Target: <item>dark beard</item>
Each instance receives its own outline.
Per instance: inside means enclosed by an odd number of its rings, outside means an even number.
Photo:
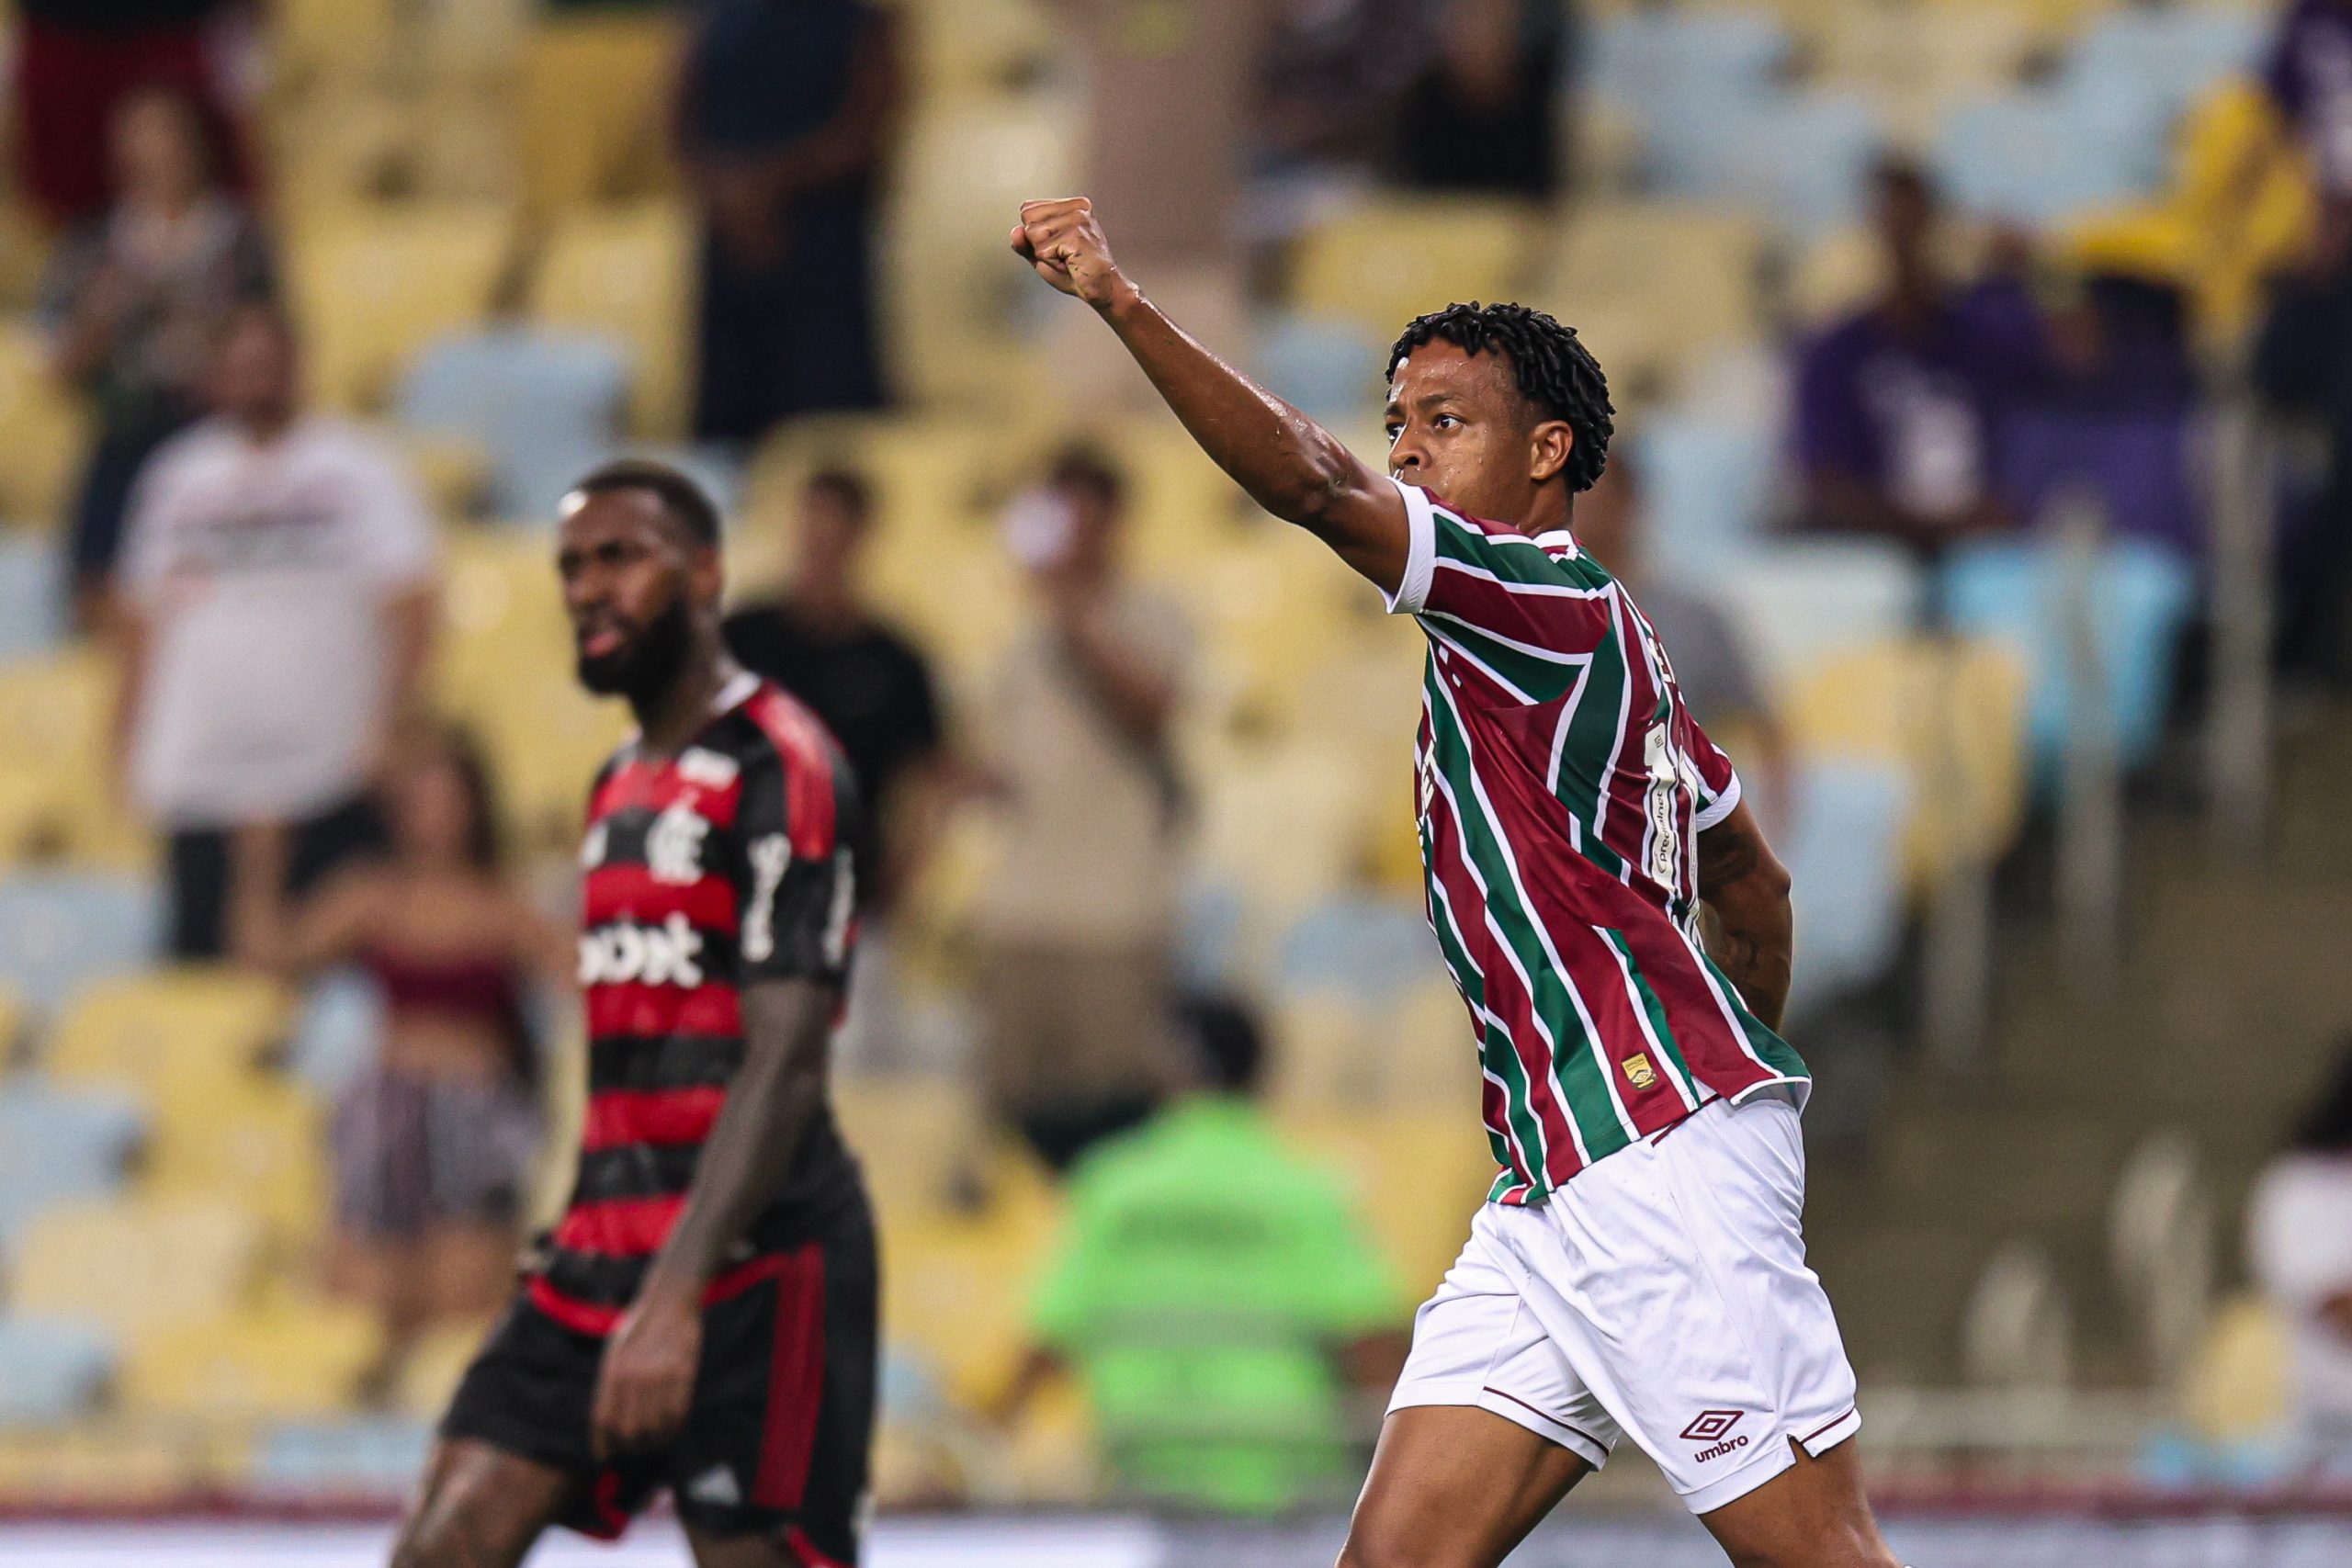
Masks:
[[[615,653],[595,659],[582,653],[576,661],[580,682],[591,692],[602,695],[620,695],[639,704],[656,698],[675,681],[686,660],[693,642],[693,617],[684,597],[674,599],[636,639]]]

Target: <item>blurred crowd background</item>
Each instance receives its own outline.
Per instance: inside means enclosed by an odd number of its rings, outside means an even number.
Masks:
[[[835,1096],[878,1198],[886,1244],[885,1506],[1154,1503],[1254,1516],[1346,1500],[1407,1332],[1488,1181],[1465,1029],[1419,911],[1408,758],[1419,638],[1317,546],[1253,512],[1155,406],[1106,333],[1006,254],[1021,198],[1091,194],[1124,265],[1203,338],[1372,451],[1388,343],[1410,317],[1457,299],[1523,299],[1578,326],[1611,379],[1623,434],[1577,530],[1645,604],[1795,872],[1800,948],[1790,1036],[1816,1066],[1811,1240],[1865,1382],[1873,1466],[1894,1499],[2044,1491],[2342,1495],[2352,1462],[2352,840],[2341,809],[2352,735],[2352,3],[2086,0],[14,0],[0,276],[0,1508],[397,1497],[531,1230],[562,1193],[580,1093],[571,929],[582,797],[625,716],[578,693],[548,555],[567,482],[616,449],[676,460],[728,501],[735,651],[831,723],[876,811],[862,955]],[[1649,1498],[1634,1461],[1587,1490]]]

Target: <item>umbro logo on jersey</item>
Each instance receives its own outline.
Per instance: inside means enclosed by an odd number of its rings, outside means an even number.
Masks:
[[[646,862],[654,881],[675,886],[692,885],[702,877],[701,855],[703,844],[711,824],[682,802],[666,807],[658,816],[646,840]]]
[[[1732,1436],[1734,1429],[1745,1416],[1743,1412],[1724,1410],[1705,1410],[1694,1418],[1680,1434],[1684,1439],[1709,1445],[1699,1450],[1693,1456],[1694,1461],[1703,1462],[1723,1457],[1747,1446],[1750,1439],[1745,1435]]]
[[[687,1484],[685,1495],[690,1500],[722,1506],[736,1506],[741,1504],[741,1492],[734,1473],[723,1465],[718,1465],[696,1477]]]
[[[579,940],[579,984],[583,985],[637,983],[696,987],[704,984],[705,976],[698,962],[704,941],[682,912],[673,912],[658,929],[627,921],[611,924],[582,934]]]

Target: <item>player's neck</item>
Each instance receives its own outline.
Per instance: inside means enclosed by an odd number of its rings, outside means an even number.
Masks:
[[[710,719],[721,691],[740,671],[715,637],[697,638],[673,678],[658,691],[642,697],[633,694],[628,699],[638,722],[644,749],[659,753],[675,752],[694,738]]]

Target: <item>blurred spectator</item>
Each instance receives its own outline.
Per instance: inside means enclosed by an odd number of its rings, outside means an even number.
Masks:
[[[1261,99],[1259,142],[1261,172],[1313,167],[1331,171],[1353,167],[1368,176],[1381,152],[1390,144],[1397,106],[1419,69],[1420,24],[1430,0],[1278,0],[1258,75]]]
[[[1790,748],[1747,639],[1717,602],[1653,572],[1645,540],[1647,518],[1641,472],[1633,454],[1623,442],[1613,448],[1600,480],[1577,501],[1571,525],[1576,538],[1624,588],[1654,627],[1671,661],[1677,684],[1709,733],[1738,755],[1744,777],[1760,784],[1758,810],[1785,822],[1790,805]]]
[[[1432,37],[1417,57],[1421,65],[1402,104],[1393,138],[1404,183],[1423,188],[1548,198],[1560,187],[1559,87],[1566,78],[1568,16],[1557,0],[1444,0],[1434,11]]]
[[[751,443],[784,418],[812,412],[879,407],[888,400],[877,345],[873,247],[876,208],[902,105],[902,67],[896,24],[888,9],[861,0],[710,0],[687,47],[680,118],[682,150],[705,220],[696,434],[717,440]]]
[[[502,863],[498,809],[482,755],[467,735],[441,729],[405,744],[385,790],[392,841],[388,859],[342,868],[297,904],[285,898],[293,836],[276,823],[244,828],[235,837],[232,928],[238,958],[292,979],[350,964],[374,981],[385,1008],[380,1055],[345,1090],[333,1124],[335,1239],[328,1271],[333,1289],[374,1306],[387,1328],[388,1371],[424,1328],[448,1319],[484,1318],[505,1299],[540,1130],[537,1059],[525,1009],[533,979],[569,986],[573,944],[509,887]]]
[[[77,610],[85,626],[92,624],[119,549],[123,515],[136,474],[154,448],[200,413],[200,379],[213,329],[232,304],[269,293],[273,273],[265,241],[250,215],[220,186],[210,140],[192,101],[174,89],[149,88],[123,96],[108,129],[118,197],[109,209],[67,238],[51,263],[43,291],[57,374],[86,390],[95,406],[96,431],[72,523],[70,552]]]
[[[17,0],[15,59],[17,152],[26,189],[52,222],[70,225],[95,216],[119,189],[109,184],[108,133],[125,99],[144,90],[164,89],[181,98],[223,152],[224,175],[242,187],[238,141],[220,87],[223,79],[210,23],[231,7],[228,0]]]
[[[2352,0],[2292,0],[2261,70],[2263,84],[2288,126],[2308,152],[2312,171],[2331,206],[2352,200]]]
[[[870,489],[862,475],[830,469],[812,476],[802,491],[794,562],[779,593],[747,604],[729,617],[724,629],[729,649],[746,669],[775,681],[806,703],[824,721],[843,748],[878,843],[860,856],[860,864],[879,868],[865,878],[859,894],[867,911],[882,909],[919,870],[926,803],[907,799],[938,761],[943,735],[938,700],[929,664],[921,651],[876,615],[865,597],[862,569],[874,525]],[[896,832],[900,826],[916,828],[917,837]]]
[[[1048,488],[1021,499],[1007,518],[1007,544],[1030,572],[1039,610],[1036,623],[1003,660],[975,729],[1004,821],[1004,855],[976,911],[981,942],[978,986],[986,1037],[985,1088],[995,1111],[1021,1129],[1049,1164],[1062,1168],[1091,1142],[1148,1116],[1163,1088],[1178,827],[1186,808],[1170,738],[1191,655],[1190,629],[1174,604],[1127,581],[1117,549],[1125,515],[1124,480],[1097,458],[1074,452],[1057,464]]]
[[[340,419],[304,412],[298,398],[298,351],[289,322],[271,307],[252,304],[234,310],[217,334],[209,379],[215,415],[167,443],[140,479],[126,538],[121,576],[124,667],[114,731],[119,770],[138,800],[170,833],[171,953],[187,960],[221,954],[232,829],[263,820],[292,823],[287,863],[289,891],[304,894],[342,862],[382,848],[386,829],[368,795],[388,757],[390,735],[415,693],[433,617],[434,527],[412,476],[385,446]]]
[[[1872,172],[1876,219],[1886,278],[1879,297],[1804,345],[1797,364],[1793,443],[1805,490],[1804,523],[1817,530],[1883,536],[1927,553],[1966,533],[2007,527],[2013,519],[1994,486],[2000,423],[2011,389],[2036,361],[2039,328],[2030,302],[2016,276],[1997,275],[1971,288],[1956,287],[1944,276],[1935,256],[1941,215],[1938,195],[1923,168],[1891,158]]]
[[[1347,1392],[1385,1393],[1401,1366],[1410,1305],[1332,1176],[1291,1149],[1256,1101],[1263,1055],[1255,1021],[1233,1005],[1203,1002],[1184,1010],[1200,1057],[1200,1085],[1142,1127],[1101,1146],[1078,1168],[1069,1185],[1069,1225],[1033,1302],[1034,1349],[1005,1399],[1002,1414],[1014,1420],[1048,1378],[1075,1371],[1120,1487],[1151,1500],[1234,1512],[1268,1513],[1339,1499],[1361,1468],[1351,1444]]]
[[[840,741],[865,806],[866,842],[858,846],[858,863],[873,869],[860,881],[859,980],[833,1043],[836,1058],[848,1072],[903,1070],[910,1043],[900,1009],[889,916],[899,896],[918,879],[947,799],[941,713],[931,668],[922,653],[874,611],[865,594],[864,564],[874,525],[872,498],[863,476],[831,469],[811,477],[802,492],[794,563],[778,593],[749,603],[728,618],[724,630],[729,648],[746,669],[774,680],[809,705]]]
[[[2291,1385],[2298,1396],[2302,1434],[2319,1454],[2352,1455],[2352,1041],[2346,1041],[2332,1080],[2287,1149],[2260,1176],[2250,1198],[2248,1254],[2258,1286],[2291,1324]]]

